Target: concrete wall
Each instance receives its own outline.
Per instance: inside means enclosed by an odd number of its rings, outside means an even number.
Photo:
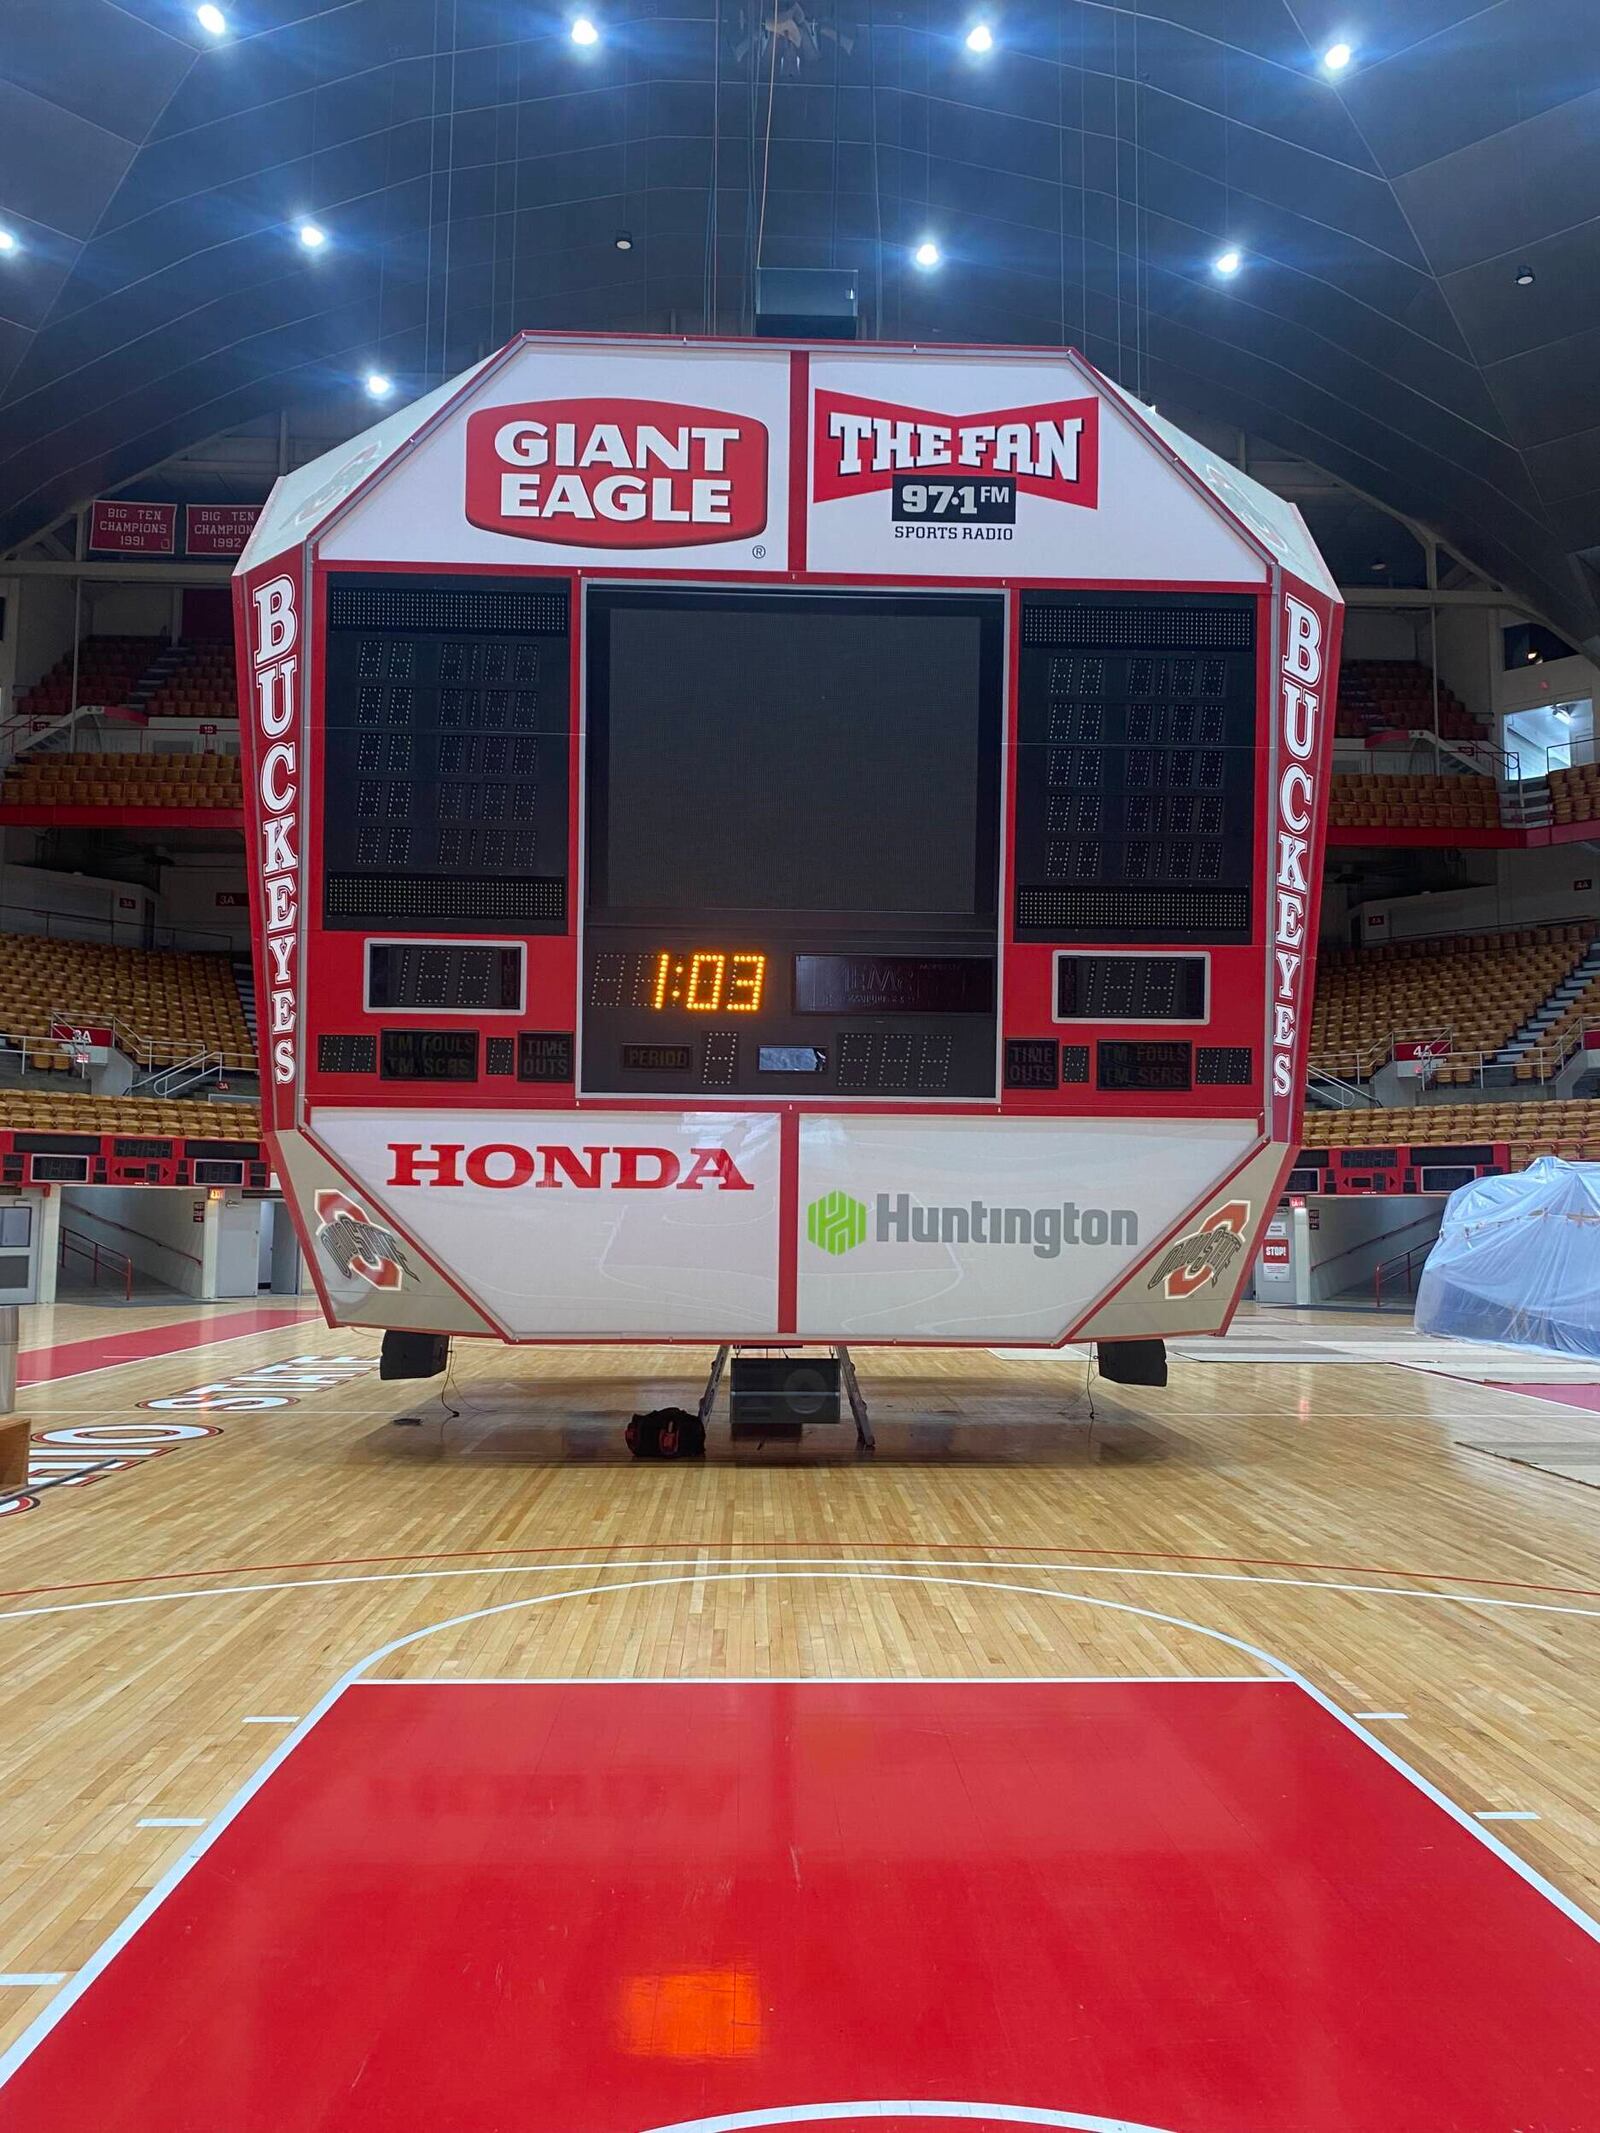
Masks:
[[[247,893],[242,861],[206,861],[192,865],[176,863],[161,867],[159,894],[137,884],[17,864],[0,866],[0,932],[39,933],[129,947],[151,946],[217,952],[242,953],[249,945],[248,906],[220,901]]]
[[[1491,853],[1494,879],[1489,883],[1398,899],[1374,900],[1359,907],[1365,940],[1374,943],[1578,919],[1593,921],[1600,932],[1600,860],[1582,845],[1566,845],[1533,850]]]

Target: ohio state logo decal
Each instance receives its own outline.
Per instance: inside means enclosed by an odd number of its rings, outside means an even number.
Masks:
[[[1169,1299],[1179,1300],[1191,1295],[1227,1271],[1243,1249],[1251,1208],[1247,1201],[1233,1201],[1205,1219],[1198,1230],[1173,1242],[1156,1266],[1147,1285],[1152,1292],[1161,1286]]]
[[[963,514],[1002,522],[1014,517],[1017,494],[1032,494],[1057,503],[1092,509],[1098,504],[1099,401],[1090,397],[954,415],[821,390],[814,397],[812,493],[816,503],[889,490],[895,516]]]
[[[470,415],[466,427],[465,517],[476,527],[521,538],[589,548],[635,549],[666,548],[749,539],[765,529],[768,512],[768,431],[753,417],[677,403],[608,398],[568,398],[489,408]]]
[[[406,1275],[416,1277],[393,1230],[375,1222],[360,1205],[338,1190],[328,1189],[314,1193],[314,1206],[318,1224],[315,1240],[346,1280],[355,1277],[378,1289],[399,1289]]]

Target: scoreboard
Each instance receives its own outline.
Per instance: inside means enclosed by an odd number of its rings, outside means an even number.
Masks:
[[[521,1340],[601,1338],[1057,1343],[1222,1327],[1296,1146],[1340,622],[1336,591],[1295,512],[1067,354],[521,338],[499,356],[279,486],[241,562],[237,585],[268,1137],[333,1320]]]

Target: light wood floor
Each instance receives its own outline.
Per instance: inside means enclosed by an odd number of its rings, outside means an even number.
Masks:
[[[634,1408],[693,1399],[705,1356],[664,1350],[508,1351],[460,1344],[447,1429],[429,1387],[382,1386],[373,1372],[273,1411],[212,1413],[222,1432],[0,1519],[0,1974],[72,1972],[199,1833],[137,1826],[143,1818],[212,1818],[317,1699],[364,1660],[377,1676],[1236,1675],[1292,1667],[1352,1713],[1393,1712],[1370,1729],[1463,1807],[1536,1813],[1495,1832],[1579,1903],[1600,1904],[1600,1493],[1464,1447],[1600,1436],[1600,1416],[1392,1364],[1177,1363],[1164,1393],[1095,1385],[1091,1427],[1082,1362],[950,1353],[862,1354],[880,1451],[857,1459],[847,1428],[771,1454],[729,1449],[723,1427],[703,1465],[637,1465],[621,1450],[620,1425]],[[376,1355],[377,1337],[307,1323],[25,1391],[20,1404],[38,1429],[164,1420],[141,1405],[293,1356]],[[128,1332],[127,1311],[25,1313],[24,1345]],[[0,2049],[50,1997],[50,1987],[0,1986]],[[1314,1337],[1333,1322],[1263,1312],[1240,1324],[1249,1341]],[[193,1308],[139,1316],[151,1328],[197,1315]]]

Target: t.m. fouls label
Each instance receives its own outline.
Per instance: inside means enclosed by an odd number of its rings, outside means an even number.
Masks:
[[[767,526],[769,432],[751,416],[684,404],[617,398],[569,398],[487,408],[471,415],[466,426],[465,514],[470,523],[490,531],[569,546],[623,549],[670,548],[751,538]]]

